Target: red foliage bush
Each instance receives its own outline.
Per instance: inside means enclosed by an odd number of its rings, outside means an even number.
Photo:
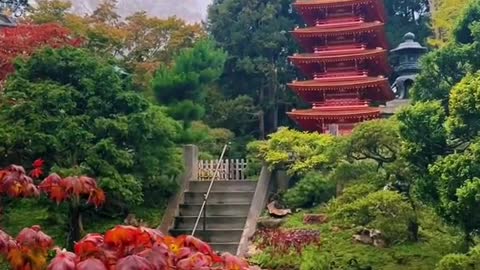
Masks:
[[[30,55],[38,49],[45,46],[56,48],[67,46],[72,46],[79,47],[82,43],[81,39],[72,38],[70,31],[62,26],[55,24],[43,24],[41,25],[26,24],[11,28],[0,28],[0,81],[5,80],[7,76],[14,71],[14,67],[13,62],[16,57]]]
[[[230,254],[226,253],[220,256],[215,253],[209,245],[192,236],[181,236],[176,238],[163,235],[159,230],[142,227],[118,226],[104,234],[89,234],[74,245],[74,253],[55,247],[56,255],[49,264],[47,260],[48,254],[52,249],[53,240],[47,235],[42,232],[40,226],[33,226],[22,230],[15,240],[0,229],[0,255],[4,256],[14,270],[45,270],[48,264],[48,270],[169,270],[248,270],[249,266],[246,262]],[[52,174],[45,178],[37,188],[22,166],[12,165],[4,170],[0,170],[0,195],[6,194],[12,197],[22,197],[39,196],[41,191],[49,195],[50,199],[58,203],[68,200],[78,203],[81,197],[88,198],[87,203],[99,206],[105,202],[105,195],[94,179],[86,176],[62,178],[56,174]],[[33,165],[33,169],[30,174],[38,177],[43,174],[43,160],[36,160]]]
[[[39,188],[41,191],[49,195],[50,199],[58,204],[68,199],[79,201],[81,196],[88,196],[87,203],[93,204],[97,207],[103,204],[105,200],[105,193],[98,187],[95,179],[85,176],[76,177],[78,176],[62,178],[54,173],[47,177],[40,183]]]
[[[264,229],[256,232],[253,238],[257,245],[260,249],[271,248],[276,252],[288,253],[293,250],[299,253],[307,246],[312,245],[320,245],[320,232],[315,230],[293,230],[271,229]]]
[[[23,230],[15,240],[0,230],[0,254],[6,257],[12,268],[16,270],[39,270],[47,268],[53,270],[147,270],[248,270],[249,266],[246,262],[227,253],[220,256],[215,253],[209,245],[192,236],[181,236],[176,238],[162,235],[160,231],[148,228],[125,226],[118,226],[104,234],[89,234],[76,244],[73,252],[68,252],[57,247],[53,248],[56,252],[56,256],[48,264],[47,259],[48,250],[52,250],[53,240],[41,231],[39,226],[34,226]]]
[[[6,258],[13,270],[38,270],[45,269],[47,265],[47,259],[48,251],[53,247],[53,241],[49,236],[42,232],[40,226],[31,226],[33,227],[23,229],[18,235],[16,239],[14,239],[3,231],[0,231],[0,254]]]
[[[38,188],[34,184],[33,179],[27,175],[25,170],[22,166],[14,165],[10,165],[9,167],[3,170],[0,170],[0,195],[6,195],[13,198],[22,197],[38,197],[40,194]]]
[[[24,167],[17,165],[11,165],[7,168],[0,171],[0,195],[7,195],[12,198],[33,197],[38,197],[41,191],[49,196],[50,199],[58,203],[68,200],[72,200],[79,201],[81,197],[87,198],[87,203],[98,207],[105,202],[105,195],[102,189],[98,187],[95,179],[85,176],[76,177],[78,176],[62,178],[58,175],[54,173],[45,178],[37,188],[32,178],[28,176]],[[37,178],[43,174],[43,170],[44,160],[38,159],[33,164],[33,169],[30,173],[31,176]]]

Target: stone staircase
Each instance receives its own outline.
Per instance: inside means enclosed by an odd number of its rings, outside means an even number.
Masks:
[[[211,191],[206,209],[206,227],[204,231],[203,226],[203,214],[199,223],[195,236],[209,243],[216,251],[236,254],[240,242],[257,184],[257,181],[241,180],[236,181],[215,181]],[[184,191],[183,202],[179,204],[179,209],[174,221],[173,227],[169,233],[174,236],[191,234],[193,228],[197,217],[199,213],[206,193],[211,181],[190,181],[188,190]]]

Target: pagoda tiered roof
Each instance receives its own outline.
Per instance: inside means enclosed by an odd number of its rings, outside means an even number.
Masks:
[[[387,43],[384,30],[385,24],[383,0],[298,0],[294,5],[309,27],[296,29],[291,32],[304,49],[305,53],[296,54],[289,57],[290,62],[299,68],[308,79],[304,81],[294,81],[287,85],[305,101],[313,105],[311,109],[301,110],[294,110],[287,115],[307,131],[315,131],[337,134],[349,134],[356,123],[381,117],[379,108],[368,107],[372,101],[382,103],[394,99],[394,94],[390,88],[389,82],[386,77],[391,71],[388,61]]]
[[[323,81],[315,80],[295,81],[287,85],[294,91],[306,102],[311,103],[324,100],[326,95],[329,93],[341,92],[352,93],[358,92],[360,96],[370,100],[390,101],[395,98],[394,93],[391,91],[388,79],[382,76],[372,77],[374,76],[365,76],[355,79],[347,80],[340,78],[337,80]]]
[[[297,110],[287,113],[294,121],[301,125],[304,130],[309,131],[324,131],[326,125],[333,123],[350,123],[352,124],[360,122],[379,118],[381,113],[379,109],[365,106],[366,107],[348,107],[346,106],[342,108],[332,109],[328,109],[328,107],[324,107],[302,110]]]
[[[325,11],[325,9],[348,7],[358,7],[362,6],[366,8],[366,16],[372,20],[379,20],[385,22],[384,7],[382,0],[298,0],[293,5],[297,11],[303,18],[308,25],[314,25],[317,19],[317,13]]]
[[[380,113],[379,109],[371,107],[357,108],[351,108],[345,107],[332,110],[327,107],[320,107],[318,108],[301,110],[297,110],[286,113],[291,116],[296,120],[356,120],[360,121],[365,120],[369,120],[378,117]]]
[[[289,57],[290,61],[303,71],[304,75],[311,76],[318,71],[318,66],[328,63],[349,62],[369,61],[375,64],[374,69],[371,69],[371,73],[375,75],[384,74],[389,74],[391,70],[387,59],[388,51],[382,48],[377,48],[375,49],[366,49],[352,53],[330,54],[325,55],[316,53],[303,53],[294,55]]]
[[[354,36],[368,35],[370,38],[368,45],[372,46],[385,48],[388,46],[384,31],[384,23],[377,21],[372,22],[361,22],[356,24],[339,26],[337,27],[331,27],[327,25],[323,26],[315,26],[303,28],[298,28],[291,32],[293,35],[306,51],[313,51],[315,44],[315,40],[322,38],[326,39],[331,38],[335,38],[347,36]]]

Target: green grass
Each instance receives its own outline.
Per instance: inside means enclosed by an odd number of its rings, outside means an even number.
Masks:
[[[67,208],[66,204],[55,205],[46,199],[23,199],[21,200],[14,200],[4,205],[5,212],[1,219],[1,228],[9,234],[15,237],[23,228],[35,225],[40,225],[43,231],[52,237],[57,245],[64,247],[68,229]],[[82,215],[82,221],[85,234],[94,232],[103,233],[116,225],[124,223],[124,217],[120,215],[113,216],[109,216],[100,211],[90,211]],[[164,210],[164,204],[154,205],[142,205],[131,208],[130,213],[135,214],[137,220],[142,220],[150,227],[156,228],[160,223]]]
[[[289,217],[282,228],[289,229],[304,229],[319,230],[321,234],[321,245],[317,247],[312,247],[300,254],[279,254],[272,250],[266,250],[261,254],[254,257],[251,261],[266,269],[285,270],[295,270],[350,269],[347,265],[351,259],[357,260],[362,267],[370,266],[375,270],[432,270],[441,258],[448,253],[456,252],[461,248],[462,236],[457,230],[446,225],[435,215],[426,208],[420,215],[421,228],[420,233],[421,240],[417,242],[405,242],[385,248],[378,248],[371,246],[352,243],[352,237],[355,229],[345,228],[338,231],[338,225],[333,221],[320,225],[303,225],[303,216],[306,212],[297,213]],[[337,268],[322,268],[323,261],[328,261],[325,265],[334,262]],[[320,208],[309,212],[323,212]]]
[[[56,205],[44,197],[39,199],[24,199],[4,201],[2,205],[4,209],[4,213],[0,218],[0,228],[9,234],[14,237],[25,227],[30,227],[34,225],[40,225],[43,231],[49,235],[55,240],[55,244],[62,247],[66,246],[66,239],[68,227],[67,213],[68,209],[66,204]],[[124,217],[117,215],[115,217],[109,216],[100,211],[90,211],[82,216],[83,226],[86,234],[94,232],[103,233],[116,225],[124,223]],[[155,204],[137,206],[130,209],[130,213],[135,214],[137,220],[142,220],[150,227],[155,228],[160,224],[165,208],[165,203],[161,200]],[[11,269],[0,257],[0,270],[6,270]]]
[[[20,200],[13,200],[5,205],[5,211],[1,224],[2,229],[14,237],[25,227],[30,227],[34,225],[40,225],[43,231],[54,238],[57,243],[64,243],[67,234],[63,232],[67,229],[66,210],[64,205],[57,206],[41,199],[40,200],[32,199],[22,199]]]

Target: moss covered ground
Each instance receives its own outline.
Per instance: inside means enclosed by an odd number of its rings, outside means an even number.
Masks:
[[[317,247],[309,246],[299,254],[293,251],[289,254],[280,253],[268,248],[262,253],[253,257],[251,261],[265,269],[288,270],[359,269],[386,270],[432,270],[441,258],[448,253],[457,252],[461,247],[463,235],[459,235],[457,230],[444,224],[431,210],[426,209],[421,211],[420,218],[421,227],[419,233],[421,239],[417,242],[407,241],[391,245],[385,248],[379,248],[367,245],[353,243],[352,239],[355,229],[351,228],[340,229],[338,224],[333,220],[324,224],[314,225],[304,225],[303,219],[305,212],[299,212],[288,217],[282,229],[301,229],[318,230],[321,234],[321,244]],[[309,212],[322,213],[321,208]],[[359,264],[353,263],[354,259]]]

